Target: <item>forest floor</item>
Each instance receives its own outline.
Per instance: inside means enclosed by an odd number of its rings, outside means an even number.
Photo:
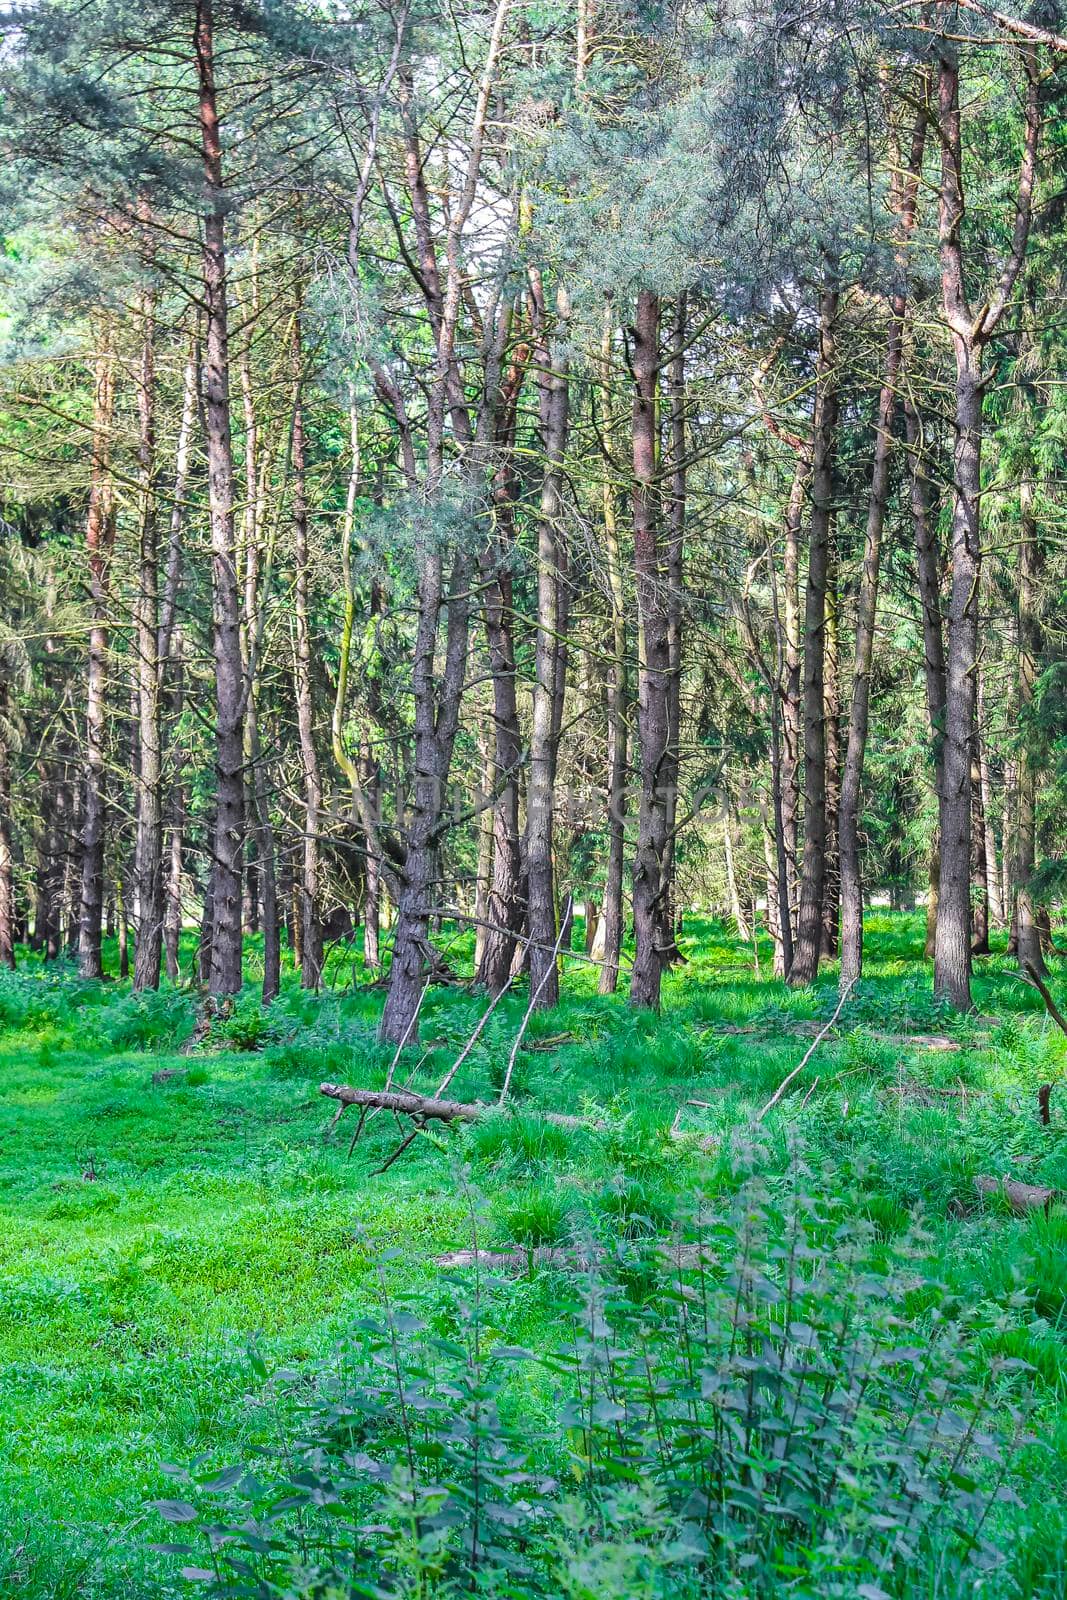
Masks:
[[[837,1002],[832,968],[814,988],[792,993],[719,925],[693,920],[684,943],[690,959],[667,978],[662,1018],[629,1013],[623,999],[598,998],[592,969],[572,962],[559,1010],[533,1018],[511,1088],[520,1115],[423,1134],[384,1175],[372,1177],[402,1137],[392,1116],[376,1117],[349,1158],[354,1111],[324,1140],[332,1105],[317,1093],[321,1079],[380,1087],[390,1060],[373,1036],[382,990],[350,983],[338,961],[321,998],[300,994],[290,973],[277,1006],[263,1015],[249,986],[233,1017],[190,1053],[194,999],[179,990],[137,999],[126,984],[82,985],[69,970],[33,964],[0,983],[0,1591],[26,1600],[103,1600],[187,1592],[174,1560],[149,1548],[167,1534],[150,1503],[173,1492],[164,1465],[237,1460],[270,1428],[255,1394],[264,1365],[318,1361],[377,1298],[381,1277],[432,1304],[442,1274],[434,1257],[469,1246],[475,1224],[483,1247],[565,1244],[587,1225],[604,1233],[667,1229],[680,1196],[737,1188],[739,1140],[756,1141],[763,1174],[784,1181],[799,1162],[850,1193],[883,1240],[923,1221],[937,1274],[977,1311],[977,1360],[1012,1357],[1031,1364],[1031,1442],[1018,1449],[1012,1479],[1025,1508],[1013,1534],[1008,1594],[1062,1595],[1067,1584],[1067,1516],[1059,1495],[1067,1468],[1067,1215],[1018,1216],[974,1191],[980,1173],[1067,1190],[1067,1043],[1004,955],[977,962],[977,1018],[948,1020],[932,1002],[917,916],[871,916],[865,979],[780,1105],[755,1131],[752,1117],[801,1058]],[[486,1001],[457,986],[426,994],[418,1088],[432,1092],[473,1030]],[[459,1100],[495,1100],[526,998],[507,995],[448,1092]],[[517,1277],[507,1294],[507,1337],[534,1346],[551,1328],[550,1270]],[[1050,1127],[1038,1120],[1037,1088],[1053,1081]],[[570,1130],[540,1118],[547,1109],[597,1124]],[[449,953],[461,971],[471,952],[460,939]]]

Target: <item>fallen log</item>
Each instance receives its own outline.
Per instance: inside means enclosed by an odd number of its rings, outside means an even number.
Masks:
[[[434,1258],[434,1264],[446,1270],[480,1266],[490,1270],[526,1274],[538,1268],[585,1270],[617,1255],[617,1250],[601,1245],[581,1246],[546,1246],[532,1247],[517,1246],[504,1250],[465,1249],[445,1253]],[[713,1253],[699,1244],[677,1246],[668,1240],[644,1241],[656,1245],[662,1259],[681,1266],[691,1266],[699,1263],[703,1253],[710,1262]]]
[[[974,1180],[975,1189],[982,1195],[1002,1195],[1016,1214],[1025,1215],[1034,1211],[1042,1211],[1047,1214],[1059,1194],[1054,1188],[1027,1184],[1004,1177],[1000,1179],[985,1175],[977,1175]]]
[[[338,1108],[324,1132],[327,1138],[349,1106],[359,1107],[360,1116],[349,1150],[350,1155],[358,1141],[369,1112],[388,1111],[409,1117],[415,1127],[377,1172],[386,1170],[430,1122],[474,1122],[490,1116],[513,1115],[499,1107],[478,1102],[468,1103],[426,1096],[404,1090],[366,1090],[345,1085],[322,1082],[319,1093],[338,1102]],[[602,1119],[584,1118],[534,1107],[532,1114],[551,1125],[571,1130],[603,1131],[610,1125]],[[718,1147],[714,1136],[677,1129],[677,1117],[669,1135],[676,1140],[694,1140],[705,1154]]]
[[[710,1025],[699,1030],[727,1037],[745,1036],[763,1038],[789,1037],[808,1038],[816,1036],[820,1030],[820,1023],[802,1021],[787,1024],[733,1025]],[[965,1047],[960,1040],[947,1035],[935,1034],[914,1034],[866,1029],[864,1034],[877,1042],[931,1051],[959,1051]]]
[[[986,1097],[989,1091],[961,1085],[957,1087],[938,1087],[919,1083],[912,1080],[901,1082],[888,1083],[881,1086],[879,1092],[931,1103],[935,1098],[960,1099],[965,1107],[968,1100]]]
[[[431,1121],[449,1122],[453,1121],[472,1122],[497,1113],[499,1108],[481,1103],[467,1103],[427,1096],[404,1090],[365,1090],[345,1085],[322,1083],[319,1094],[339,1102],[338,1110],[329,1126],[331,1130],[348,1106],[360,1107],[361,1119],[371,1110],[383,1110],[410,1117],[418,1128]],[[570,1129],[604,1128],[604,1123],[560,1113],[538,1109],[535,1114],[550,1124]]]
[[[449,1121],[472,1121],[483,1115],[486,1108],[477,1105],[428,1097],[405,1091],[370,1091],[337,1084],[323,1083],[320,1087],[320,1093],[339,1102],[341,1111],[350,1106],[357,1106],[365,1110],[372,1109],[389,1110],[412,1117],[423,1122],[432,1120]]]

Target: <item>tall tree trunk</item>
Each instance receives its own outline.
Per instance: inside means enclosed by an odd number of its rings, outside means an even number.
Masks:
[[[568,361],[559,353],[566,347],[568,310],[562,289],[558,296],[559,328],[554,349],[544,333],[535,354],[541,369],[541,408],[542,440],[545,459],[538,526],[538,620],[527,798],[526,847],[530,986],[537,1010],[555,1007],[559,998],[558,968],[554,949],[558,933],[554,857],[554,791],[559,741],[561,672],[564,664],[565,602],[563,597],[564,537],[562,522],[563,457],[567,435],[569,400]],[[537,307],[541,291],[535,280],[532,297]],[[544,306],[536,313],[543,324]]]
[[[867,504],[867,533],[856,607],[856,657],[853,669],[853,700],[848,720],[848,744],[845,751],[845,770],[841,776],[841,802],[837,828],[841,860],[841,991],[861,977],[864,958],[864,889],[859,858],[859,818],[870,715],[870,683],[878,610],[878,578],[881,566],[881,538],[889,495],[889,453],[893,439],[893,412],[896,407],[896,385],[900,368],[904,313],[904,293],[895,294],[875,431],[875,457],[870,475],[870,495]]]
[[[799,551],[805,493],[810,474],[810,462],[805,452],[799,452],[787,504],[784,527],[783,572],[784,675],[781,699],[782,757],[781,761],[782,833],[788,889],[790,949],[794,948],[793,932],[798,912],[799,890],[799,830],[802,718],[799,580]]]
[[[935,992],[963,1011],[971,1008],[971,964],[972,746],[975,710],[975,671],[978,641],[978,601],[981,558],[978,519],[982,422],[981,351],[957,336],[956,439],[954,454],[954,505],[952,521],[952,576],[947,625],[946,698],[940,805],[940,873],[935,954]]]
[[[379,1030],[381,1040],[399,1044],[416,1041],[424,965],[436,962],[429,941],[430,898],[446,817],[446,792],[464,687],[469,640],[469,594],[472,563],[464,552],[456,550],[446,591],[441,553],[425,546],[417,551],[417,623],[412,665],[412,696],[414,704],[414,779],[411,818],[405,832],[402,865],[398,867],[397,913],[388,993]],[[420,260],[419,282],[426,299],[435,348],[435,363],[428,396],[426,426],[426,492],[432,504],[443,488],[445,420],[450,414],[454,434],[462,449],[488,441],[474,439],[454,344],[465,279],[460,263],[462,235],[476,197],[490,104],[505,34],[509,0],[497,1],[468,141],[468,156],[462,188],[450,203],[444,253],[448,276],[441,289],[417,134],[409,119],[411,75],[404,84],[405,157]],[[375,373],[379,391],[388,397],[397,420],[409,486],[416,487],[416,470],[404,403],[382,368]],[[500,392],[486,359],[486,396],[480,421],[492,421],[494,391]],[[437,635],[443,611],[447,619],[443,671],[435,671]],[[483,483],[486,465],[474,452],[471,481]]]
[[[820,294],[818,375],[813,436],[812,475],[812,502],[804,632],[804,775],[805,819],[802,880],[794,959],[788,978],[792,984],[807,984],[815,979],[821,950],[823,901],[826,875],[826,744],[824,718],[824,656],[826,609],[838,403],[836,328],[839,291],[829,287]]]
[[[951,334],[956,366],[953,469],[952,565],[946,664],[946,706],[940,814],[940,885],[934,963],[934,991],[958,1010],[971,1010],[971,910],[970,899],[971,819],[981,563],[980,507],[984,385],[983,352],[1003,316],[1023,264],[1029,231],[1041,121],[1036,53],[1028,46],[1018,51],[1027,75],[1026,130],[1016,198],[1016,214],[1010,249],[994,293],[976,315],[968,302],[962,232],[965,211],[958,61],[954,45],[946,45],[939,62],[938,95],[941,166],[939,209],[942,309]]]
[[[372,842],[368,840],[365,860],[362,917],[364,934],[363,955],[365,970],[377,972],[381,965],[380,947],[382,882],[381,863]],[[362,783],[371,805],[377,810],[380,793],[380,775],[372,747],[368,739],[362,747],[360,761]]]
[[[678,790],[680,778],[680,758],[684,549],[687,493],[685,379],[685,354],[687,331],[687,297],[684,292],[678,297],[669,368],[670,396],[670,458],[671,464],[667,564],[668,722],[668,739],[663,766],[663,781],[667,811],[663,870],[663,890],[660,906],[661,926],[660,939],[665,963],[682,959],[676,943],[675,838],[678,816]]]
[[[50,959],[56,959],[64,948],[72,956],[78,951],[80,936],[80,842],[82,837],[81,786],[71,783],[68,764],[64,762],[60,779],[57,785],[54,816],[55,840],[51,854],[53,860],[47,952]]]
[[[494,754],[484,731],[480,730],[477,739],[480,767],[480,794],[478,803],[481,808],[477,815],[477,854],[474,889],[473,912],[475,933],[474,966],[476,975],[482,968],[486,940],[494,845],[493,799],[496,781]]]
[[[837,954],[840,905],[839,818],[841,780],[841,726],[838,561],[835,517],[831,527],[831,552],[827,582],[824,658],[824,690],[826,758],[826,863],[822,915],[822,955],[830,960]]]
[[[878,603],[882,537],[888,500],[892,435],[907,306],[906,263],[901,250],[896,267],[902,280],[892,298],[882,385],[878,401],[863,560],[857,606],[852,694],[839,814],[841,896],[840,983],[842,991],[861,977],[863,949],[863,893],[859,829],[864,765],[869,725],[870,691]],[[916,116],[906,174],[902,180],[892,180],[902,245],[914,230],[928,119],[924,109]]]
[[[111,553],[114,537],[114,510],[111,477],[111,437],[114,403],[114,376],[110,328],[105,324],[100,331],[100,347],[95,364],[91,473],[86,535],[92,615],[90,630],[87,684],[85,774],[83,789],[81,874],[78,957],[79,973],[84,978],[102,978],[101,930],[103,907],[106,792],[106,690],[109,641],[108,616]]]
[[[323,947],[319,902],[319,833],[322,805],[322,786],[315,743],[311,663],[309,533],[306,488],[306,443],[302,397],[302,350],[299,314],[296,316],[293,335],[294,397],[292,447],[294,552],[295,574],[295,652],[294,681],[304,794],[303,850],[300,888],[302,928],[301,985],[307,989],[317,989],[321,983]]]
[[[1013,876],[1015,893],[1017,960],[1024,971],[1029,967],[1042,976],[1046,973],[1040,924],[1029,887],[1036,866],[1036,799],[1038,770],[1032,743],[1032,731],[1028,726],[1043,647],[1043,633],[1040,608],[1043,555],[1035,511],[1033,482],[1025,480],[1020,488],[1020,530],[1018,552],[1018,648],[1017,681],[1022,744],[1017,761],[1017,810]]]
[[[980,742],[979,755],[980,769],[979,776],[984,832],[984,871],[991,924],[999,928],[1003,925],[1004,918],[1001,894],[1001,879],[998,864],[996,834],[993,818],[993,792],[987,742],[984,737]],[[980,680],[978,688],[979,702],[979,720],[982,721],[982,685]]]
[[[206,357],[203,377],[205,430],[211,518],[213,625],[216,701],[216,813],[212,860],[212,908],[210,993],[221,996],[239,991],[242,979],[242,933],[241,910],[245,823],[243,733],[245,693],[240,633],[240,606],[234,524],[234,474],[230,408],[225,220],[226,210],[214,71],[213,0],[196,0],[195,46],[199,96],[199,118],[206,202],[203,230],[202,270],[206,316]]]
[[[280,987],[281,952],[281,919],[279,911],[275,837],[271,814],[270,772],[262,748],[257,714],[251,720],[250,734],[257,851],[259,864],[264,958],[262,989],[262,1003],[267,1006],[277,997]]]
[[[911,402],[906,400],[904,405],[910,478],[910,496],[923,641],[924,680],[935,787],[939,803],[942,786],[942,762],[946,693],[946,681],[941,604],[941,560],[936,531],[936,522],[931,509],[931,487],[922,459],[922,431],[919,417]],[[925,956],[930,960],[934,955],[940,874],[939,821],[931,848],[926,924]]]
[[[649,290],[639,291],[632,341],[634,392],[632,431],[634,563],[639,618],[638,725],[641,771],[641,799],[633,873],[635,955],[631,978],[630,1005],[659,1008],[665,952],[662,947],[662,911],[668,818],[663,772],[670,744],[669,684],[671,663],[668,633],[667,574],[657,527],[657,395],[659,371],[660,302]]]
[[[728,810],[722,821],[726,881],[731,912],[735,925],[737,936],[746,943],[751,939],[752,933],[747,921],[737,885],[732,835],[733,831],[733,820],[732,811]]]
[[[519,777],[522,760],[522,738],[518,710],[511,564],[515,541],[515,505],[519,491],[513,459],[517,405],[527,351],[521,346],[510,368],[502,395],[497,440],[499,454],[492,481],[493,535],[480,554],[480,566],[483,588],[483,615],[492,676],[494,745],[492,756],[496,797],[492,813],[493,843],[491,878],[486,899],[486,923],[475,980],[493,995],[500,993],[508,981],[523,920],[521,844],[519,822]]]
[[[985,851],[986,841],[985,819],[981,789],[980,756],[978,752],[980,737],[976,732],[975,753],[971,771],[972,801],[972,956],[989,954],[989,908],[987,872]]]
[[[427,550],[419,565],[419,618],[412,667],[415,711],[415,757],[411,812],[397,898],[394,949],[388,992],[378,1034],[384,1043],[417,1042],[417,1010],[427,964],[432,972],[436,959],[429,941],[431,894],[436,880],[439,838],[445,815],[445,794],[463,690],[468,643],[468,599],[470,567],[465,555],[456,553],[446,596],[440,553]],[[436,638],[442,610],[447,614],[447,637],[443,674],[435,671]]]
[[[163,920],[162,734],[160,673],[158,656],[159,618],[156,480],[155,371],[155,307],[146,296],[141,369],[138,390],[141,509],[138,594],[136,612],[137,648],[137,698],[140,753],[137,788],[137,817],[135,847],[136,923],[134,990],[158,989],[161,969]]]
[[[186,792],[183,776],[184,759],[180,743],[175,744],[175,765],[171,787],[169,840],[169,856],[166,885],[163,935],[165,951],[167,977],[174,983],[180,978],[180,940],[182,925],[182,895]],[[181,717],[184,692],[184,647],[182,631],[179,626],[172,634],[173,666],[172,714],[175,722]]]
[[[13,970],[16,964],[14,951],[16,915],[13,868],[10,767],[8,753],[4,743],[0,739],[0,964]]]
[[[600,994],[615,994],[618,982],[624,922],[625,825],[628,754],[627,699],[626,608],[616,514],[616,502],[611,466],[608,462],[602,485],[602,502],[606,574],[610,608],[607,675],[607,816],[608,850],[598,946],[601,951]],[[613,329],[611,306],[605,306],[601,352],[605,434],[610,446],[614,433],[611,368]]]
[[[119,863],[116,870],[115,883],[119,977],[124,980],[130,977],[129,944],[129,911],[126,895],[126,883],[122,864]]]

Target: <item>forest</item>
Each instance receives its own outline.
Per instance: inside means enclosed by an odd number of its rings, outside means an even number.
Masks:
[[[1067,4],[1056,0],[388,0],[15,0],[0,9],[0,1413],[0,1588],[16,1600],[698,1600],[1058,1600],[1067,1590],[1067,229]]]

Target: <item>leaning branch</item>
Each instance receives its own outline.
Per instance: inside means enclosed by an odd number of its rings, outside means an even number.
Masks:
[[[792,1082],[803,1070],[819,1045],[834,1026],[854,985],[855,979],[841,993],[833,1015],[817,1035],[797,1067],[789,1073],[769,1100],[755,1116],[754,1121],[759,1124],[783,1096]]]

